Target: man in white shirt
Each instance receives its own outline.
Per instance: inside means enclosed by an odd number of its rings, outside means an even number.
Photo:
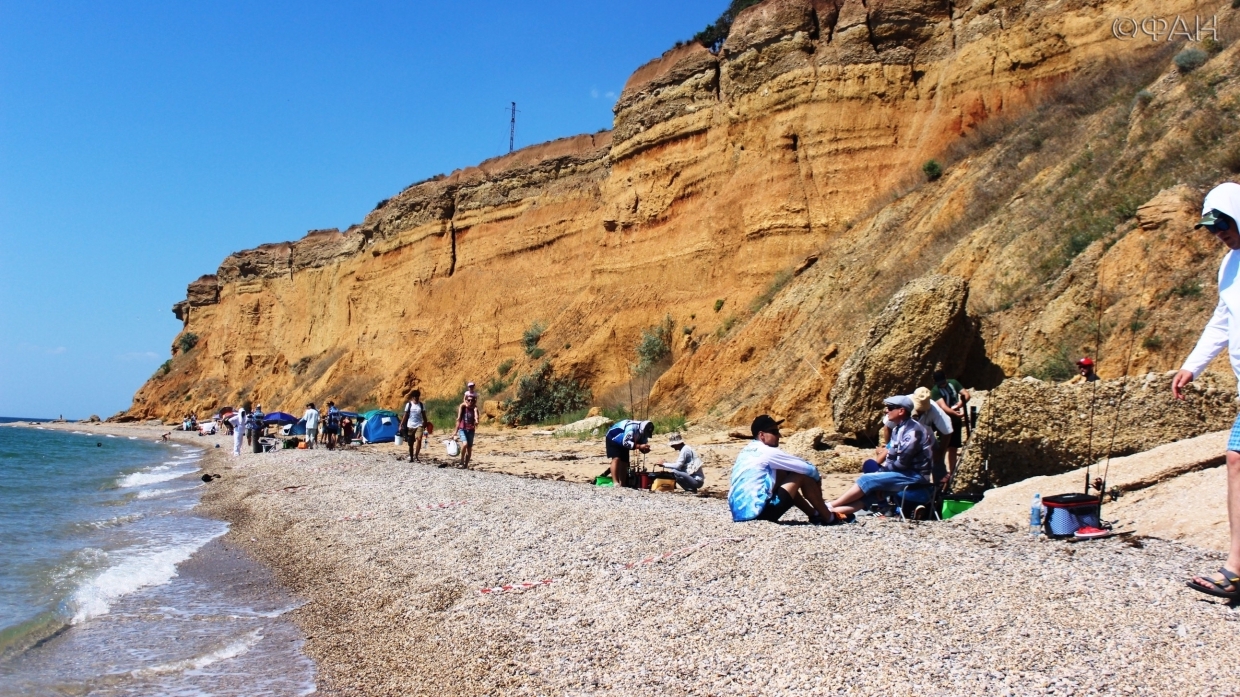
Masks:
[[[411,392],[403,411],[401,430],[409,448],[409,462],[418,461],[423,438],[425,434],[425,407],[420,398],[420,390],[416,389]]]
[[[314,403],[308,403],[303,418],[305,420],[306,428],[305,441],[307,444],[307,448],[314,449],[317,438],[319,425],[319,413],[316,409]]]
[[[659,463],[660,466],[670,470],[677,483],[686,491],[695,492],[704,484],[703,466],[701,460],[696,454],[692,447],[685,443],[680,433],[676,432],[669,435],[669,446],[678,451],[678,457],[675,463],[670,464],[665,461]]]
[[[1229,249],[1221,263],[1218,277],[1219,301],[1215,311],[1194,349],[1172,381],[1173,397],[1184,400],[1183,389],[1204,370],[1211,360],[1226,348],[1228,352],[1233,371],[1240,377],[1240,296],[1240,230],[1236,229],[1240,216],[1240,184],[1225,183],[1208,192],[1203,205],[1203,217],[1194,229],[1205,227]],[[1231,600],[1240,599],[1240,535],[1240,418],[1236,419],[1230,435],[1226,450],[1227,487],[1230,539],[1228,559],[1215,575],[1195,577],[1187,583],[1190,587],[1201,592]]]

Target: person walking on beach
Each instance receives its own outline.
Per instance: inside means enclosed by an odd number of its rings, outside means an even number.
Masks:
[[[240,456],[242,444],[244,436],[244,418],[241,412],[235,411],[222,416],[225,423],[232,427],[233,445],[233,456]]]
[[[340,429],[341,417],[340,412],[335,405],[333,401],[327,401],[328,410],[323,420],[323,429],[325,436],[325,443],[330,451],[337,445],[337,441]]]
[[[479,418],[476,395],[467,394],[463,402],[458,408],[457,421],[458,438],[461,442],[461,466],[467,470],[470,464],[476,428]]]
[[[306,404],[307,407],[303,417],[306,429],[305,436],[305,441],[308,448],[313,449],[317,438],[319,425],[320,416],[313,402]]]
[[[420,390],[414,389],[410,394],[409,400],[404,407],[400,429],[409,447],[409,462],[415,462],[419,459],[425,428],[425,408],[420,398]]]
[[[1173,397],[1178,400],[1185,399],[1184,390],[1223,349],[1228,349],[1232,369],[1240,378],[1240,230],[1236,227],[1240,218],[1240,184],[1228,182],[1220,185],[1208,193],[1203,204],[1203,216],[1193,229],[1206,228],[1227,248],[1218,273],[1219,300],[1215,310],[1195,347],[1173,379],[1171,385]],[[1188,583],[1189,587],[1204,593],[1233,600],[1240,599],[1240,415],[1234,423],[1226,448],[1227,495],[1230,541],[1227,559],[1214,575],[1193,577]]]

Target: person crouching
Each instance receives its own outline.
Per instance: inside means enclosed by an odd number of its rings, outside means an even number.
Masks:
[[[886,420],[892,424],[892,434],[882,466],[882,471],[864,474],[837,499],[829,504],[830,508],[838,514],[848,515],[867,505],[878,502],[880,496],[886,493],[898,493],[910,486],[930,485],[933,462],[933,439],[928,429],[911,416],[914,406],[911,397],[901,395],[889,397],[884,400]]]
[[[756,520],[776,521],[793,506],[804,512],[812,524],[827,525],[843,521],[829,509],[822,496],[821,477],[815,466],[778,448],[781,435],[778,427],[782,423],[765,414],[757,417],[750,426],[754,439],[738,455],[732,470],[729,495],[729,505],[735,523]]]
[[[660,466],[669,470],[678,484],[687,492],[696,492],[704,485],[704,478],[702,461],[696,454],[692,447],[687,445],[679,432],[669,434],[669,446],[678,452],[678,457],[675,463],[659,462]]]

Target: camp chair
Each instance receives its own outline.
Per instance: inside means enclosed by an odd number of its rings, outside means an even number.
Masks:
[[[934,518],[938,520],[937,502],[939,498],[939,489],[935,485],[927,483],[906,486],[899,492],[898,503],[895,508],[902,520],[917,519],[915,514],[918,507],[924,507]],[[894,495],[888,498],[896,499]]]
[[[262,452],[266,453],[280,450],[283,446],[283,441],[279,438],[263,436],[259,438],[259,443],[262,448]]]

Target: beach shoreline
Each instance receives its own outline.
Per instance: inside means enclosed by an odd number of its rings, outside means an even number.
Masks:
[[[220,437],[203,470],[222,474],[203,494],[202,511],[231,523],[223,543],[242,547],[305,605],[289,613],[306,637],[304,651],[317,663],[319,692],[330,695],[431,694],[738,694],[851,693],[1138,694],[1172,691],[1217,692],[1240,678],[1227,650],[1237,632],[1237,612],[1183,588],[1184,576],[1218,566],[1219,554],[1152,538],[1075,544],[1031,539],[1023,529],[957,522],[910,524],[887,520],[827,528],[810,527],[793,511],[787,524],[731,523],[726,503],[716,498],[601,488],[575,482],[400,462],[393,444],[350,450],[291,450],[232,458]]]

